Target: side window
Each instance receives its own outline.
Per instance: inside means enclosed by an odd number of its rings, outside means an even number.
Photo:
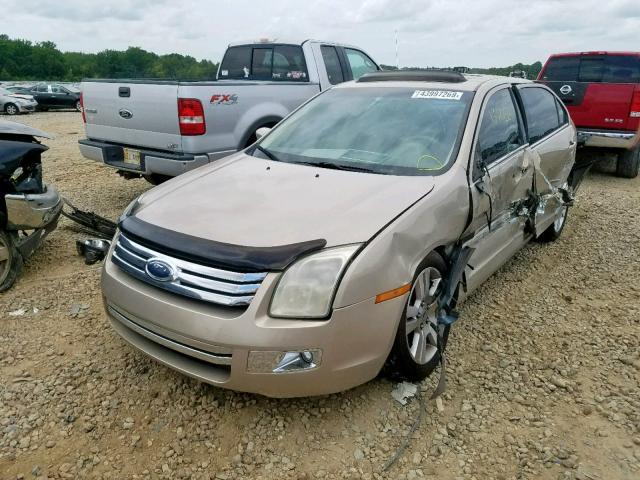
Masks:
[[[547,63],[542,79],[550,81],[577,81],[580,62],[580,57],[576,56],[570,56],[568,57],[552,57]]]
[[[249,78],[252,59],[252,46],[240,46],[238,47],[232,47],[228,48],[221,65],[219,75],[221,79],[240,79]]]
[[[560,124],[560,120],[558,114],[558,110],[555,97],[548,91],[542,88],[532,87],[527,88],[521,88],[519,91],[524,106],[529,140],[533,144],[558,128]]]
[[[338,84],[344,82],[344,77],[337,52],[334,46],[321,46],[321,51],[329,80],[332,85]]]
[[[366,73],[377,71],[377,68],[375,64],[370,58],[360,51],[347,48],[345,48],[346,56],[353,74],[353,79],[356,80]]]
[[[250,74],[252,79],[263,80],[271,80],[272,69],[273,49],[271,48],[254,48],[253,52],[251,70]]]
[[[308,73],[303,51],[301,46],[287,45],[276,46],[274,50],[272,80],[295,81],[308,81]]]
[[[61,87],[60,87],[56,85],[52,85],[51,88],[52,93],[55,93],[59,94],[64,93]]]
[[[608,83],[636,83],[640,82],[640,59],[638,56],[624,55],[608,55],[605,60],[604,72],[603,74],[602,81]]]
[[[520,131],[518,117],[510,90],[505,88],[493,94],[489,99],[483,112],[478,137],[477,151],[481,160],[487,164],[491,163],[524,145]]]

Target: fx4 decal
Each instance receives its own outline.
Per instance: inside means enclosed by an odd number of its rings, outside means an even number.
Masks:
[[[213,94],[209,102],[213,105],[232,105],[238,103],[238,95],[234,94]]]

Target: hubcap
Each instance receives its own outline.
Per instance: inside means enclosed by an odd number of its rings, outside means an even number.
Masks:
[[[11,115],[12,115],[16,113],[16,107],[15,107],[11,105],[7,107],[7,113]]]
[[[10,268],[10,260],[9,249],[4,239],[5,238],[0,237],[0,284],[4,282],[9,272]]]
[[[560,214],[553,223],[555,231],[558,232],[561,230],[564,223],[566,219],[568,208],[567,206],[563,207]]]
[[[436,268],[428,267],[419,274],[412,287],[406,309],[406,340],[411,356],[416,363],[423,365],[433,359],[437,352],[438,339],[437,330],[438,298],[441,292],[441,286],[442,278],[441,274]]]
[[[565,222],[567,215],[568,210],[568,206],[564,206],[561,211],[557,218],[555,220],[553,224],[555,232],[559,232],[562,228]],[[569,187],[568,182],[565,182],[561,188],[566,190]]]

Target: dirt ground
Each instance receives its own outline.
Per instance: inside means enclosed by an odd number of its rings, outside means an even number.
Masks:
[[[461,320],[455,325],[448,347],[448,386],[441,407],[426,401],[422,421],[402,458],[385,473],[381,470],[399,446],[419,413],[420,403],[416,397],[403,407],[390,397],[394,382],[383,377],[345,393],[310,399],[277,400],[226,391],[198,383],[153,362],[123,343],[109,326],[102,310],[99,282],[100,266],[86,266],[75,251],[75,239],[82,238],[65,219],[28,264],[17,286],[0,297],[0,479],[33,478],[136,478],[253,479],[370,478],[459,480],[519,479],[638,480],[640,476],[640,179],[628,180],[591,172],[580,190],[561,239],[553,244],[527,246],[461,307]],[[150,187],[144,180],[123,180],[111,170],[81,157],[76,141],[84,135],[80,113],[52,112],[14,118],[57,135],[44,158],[45,179],[78,206],[115,219],[132,199]],[[428,380],[423,388],[430,389],[435,380]]]

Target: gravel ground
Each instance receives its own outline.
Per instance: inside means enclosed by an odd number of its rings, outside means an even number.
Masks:
[[[417,416],[420,403],[415,397],[405,407],[392,400],[393,381],[381,378],[342,394],[307,399],[277,400],[225,391],[193,381],[157,364],[125,345],[108,325],[101,308],[98,266],[87,266],[75,254],[74,240],[81,237],[65,219],[28,264],[17,286],[0,297],[0,478],[80,478],[309,479],[313,478],[474,479],[603,479],[640,479],[640,178],[630,181],[595,172],[586,178],[561,239],[556,244],[527,246],[461,307],[461,320],[453,330],[448,349],[448,388],[441,405],[426,401],[423,419],[403,457],[385,473],[381,469],[403,440]],[[84,131],[79,113],[38,113],[16,119],[55,134],[44,160],[45,177],[78,206],[114,218],[134,197],[150,187],[142,180],[123,180],[111,170],[81,158],[76,144]],[[424,399],[435,381],[424,384]],[[21,317],[9,314],[23,308]]]

